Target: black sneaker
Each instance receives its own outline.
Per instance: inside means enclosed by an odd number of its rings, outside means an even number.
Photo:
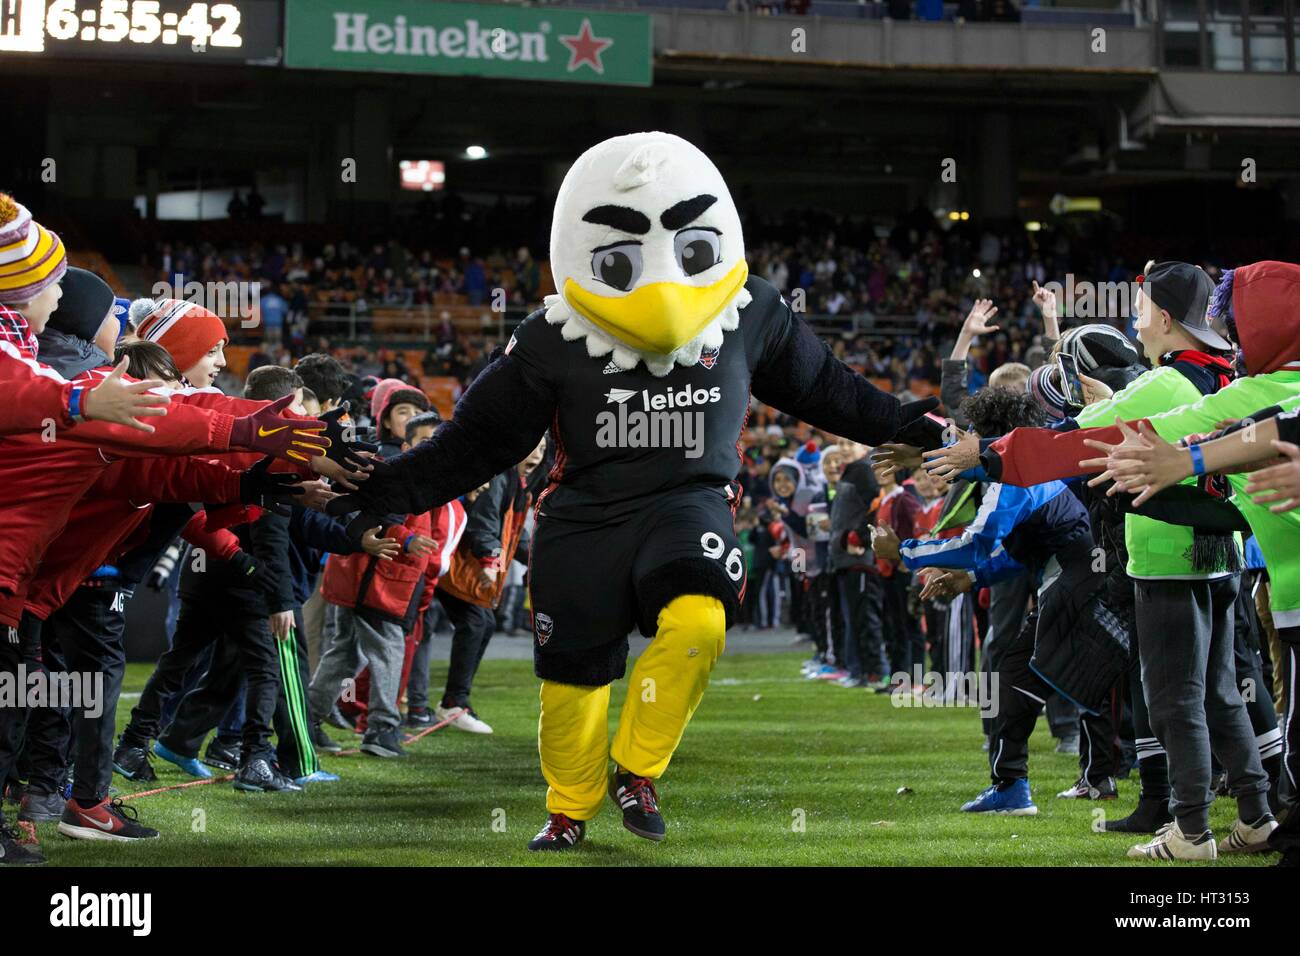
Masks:
[[[16,804],[20,804],[26,790],[26,784],[19,780],[14,779],[8,781],[4,787],[2,802]]]
[[[114,753],[113,759],[114,770],[127,779],[142,782],[152,782],[157,780],[157,776],[150,762],[147,750],[142,747],[124,744],[120,744]]]
[[[408,756],[402,745],[399,733],[395,727],[380,731],[368,731],[359,747],[361,751],[367,754],[383,758],[403,758]]]
[[[356,732],[356,726],[354,722],[345,717],[339,709],[335,707],[324,717],[324,722],[334,727],[352,732]]]
[[[46,793],[28,788],[23,796],[18,817],[19,821],[36,822],[49,822],[59,820],[62,816],[66,799],[61,793]]]
[[[239,767],[242,744],[239,740],[224,740],[214,737],[207,747],[203,759],[203,763],[215,768],[228,771],[235,771]]]
[[[20,843],[22,837],[21,833],[0,821],[0,866],[42,865],[46,860],[37,847],[28,846]]]
[[[67,800],[57,830],[63,835],[75,839],[121,841],[159,838],[159,831],[139,824],[136,809],[119,800],[107,797],[91,808],[82,808],[74,799]]]
[[[343,749],[342,745],[333,740],[329,735],[325,733],[319,723],[313,723],[311,729],[311,737],[314,748],[318,751],[332,753],[338,753]]]
[[[1098,800],[1112,800],[1117,798],[1118,792],[1114,777],[1108,777],[1095,784],[1089,782],[1086,778],[1082,778],[1069,788],[1057,794],[1058,798],[1071,799]]]
[[[585,822],[572,820],[565,815],[552,813],[548,817],[547,822],[540,832],[528,843],[527,849],[531,851],[559,851],[571,849],[583,841],[585,834]]]
[[[1126,817],[1115,820],[1104,820],[1103,827],[1106,832],[1114,832],[1154,834],[1163,826],[1174,821],[1173,816],[1169,809],[1167,798],[1152,798],[1141,796],[1133,812]]]
[[[433,716],[427,708],[410,708],[405,719],[405,726],[415,728],[425,728],[433,723]]]
[[[665,838],[666,832],[665,824],[657,806],[657,795],[652,779],[639,777],[625,771],[616,771],[610,778],[608,791],[611,799],[623,809],[623,826],[631,832],[646,839],[657,842]]]
[[[237,789],[250,792],[301,792],[304,788],[288,777],[274,769],[266,757],[254,757],[238,770],[232,785]]]

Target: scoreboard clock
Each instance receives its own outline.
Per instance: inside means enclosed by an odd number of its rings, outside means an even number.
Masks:
[[[280,0],[228,0],[209,4],[187,0],[0,0],[0,52],[22,52],[54,56],[149,60],[279,63],[281,47]]]

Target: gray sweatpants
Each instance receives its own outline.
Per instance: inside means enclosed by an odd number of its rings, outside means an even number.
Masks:
[[[1261,766],[1256,739],[1235,677],[1233,609],[1240,578],[1236,575],[1212,580],[1135,580],[1135,621],[1138,632],[1142,680],[1152,728],[1167,752],[1173,812],[1184,835],[1198,835],[1209,828],[1208,809],[1211,802],[1211,748],[1226,771],[1230,791],[1237,800],[1239,817],[1252,823],[1267,812],[1268,779]]]
[[[331,711],[345,681],[354,679],[367,664],[370,670],[370,692],[367,715],[368,735],[398,727],[400,720],[397,700],[404,656],[404,635],[400,624],[362,616],[350,608],[338,607],[327,616],[320,660],[311,681],[308,692],[313,718],[319,720]]]

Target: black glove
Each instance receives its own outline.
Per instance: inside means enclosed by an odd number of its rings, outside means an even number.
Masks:
[[[925,416],[939,405],[939,400],[932,397],[918,401],[902,403],[900,410],[900,427],[892,438],[891,443],[904,444],[924,450],[931,450],[942,447],[946,425]]]
[[[319,420],[327,425],[325,435],[332,441],[325,454],[329,459],[350,470],[366,467],[370,462],[357,452],[378,453],[379,445],[362,441],[357,438],[355,425],[350,419],[344,420],[350,409],[350,402],[344,402],[338,407],[319,416]]]
[[[291,515],[290,499],[303,493],[300,483],[302,478],[295,474],[269,471],[269,467],[276,459],[268,456],[240,475],[240,501],[245,504],[254,505],[283,516]]]
[[[359,490],[331,500],[327,506],[327,513],[334,517],[340,517],[359,511],[371,516],[392,514],[399,515],[417,514],[429,510],[430,504],[425,500],[418,487],[408,480],[404,472],[394,468],[391,462],[375,461],[373,470],[364,482],[358,482]],[[373,528],[378,521],[365,526]]]

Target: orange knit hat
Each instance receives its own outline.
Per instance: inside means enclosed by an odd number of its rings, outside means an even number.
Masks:
[[[159,300],[139,299],[131,303],[130,318],[136,324],[138,338],[157,343],[167,350],[182,373],[192,368],[216,345],[229,337],[225,325],[217,315],[199,305],[180,299],[168,298]]]

